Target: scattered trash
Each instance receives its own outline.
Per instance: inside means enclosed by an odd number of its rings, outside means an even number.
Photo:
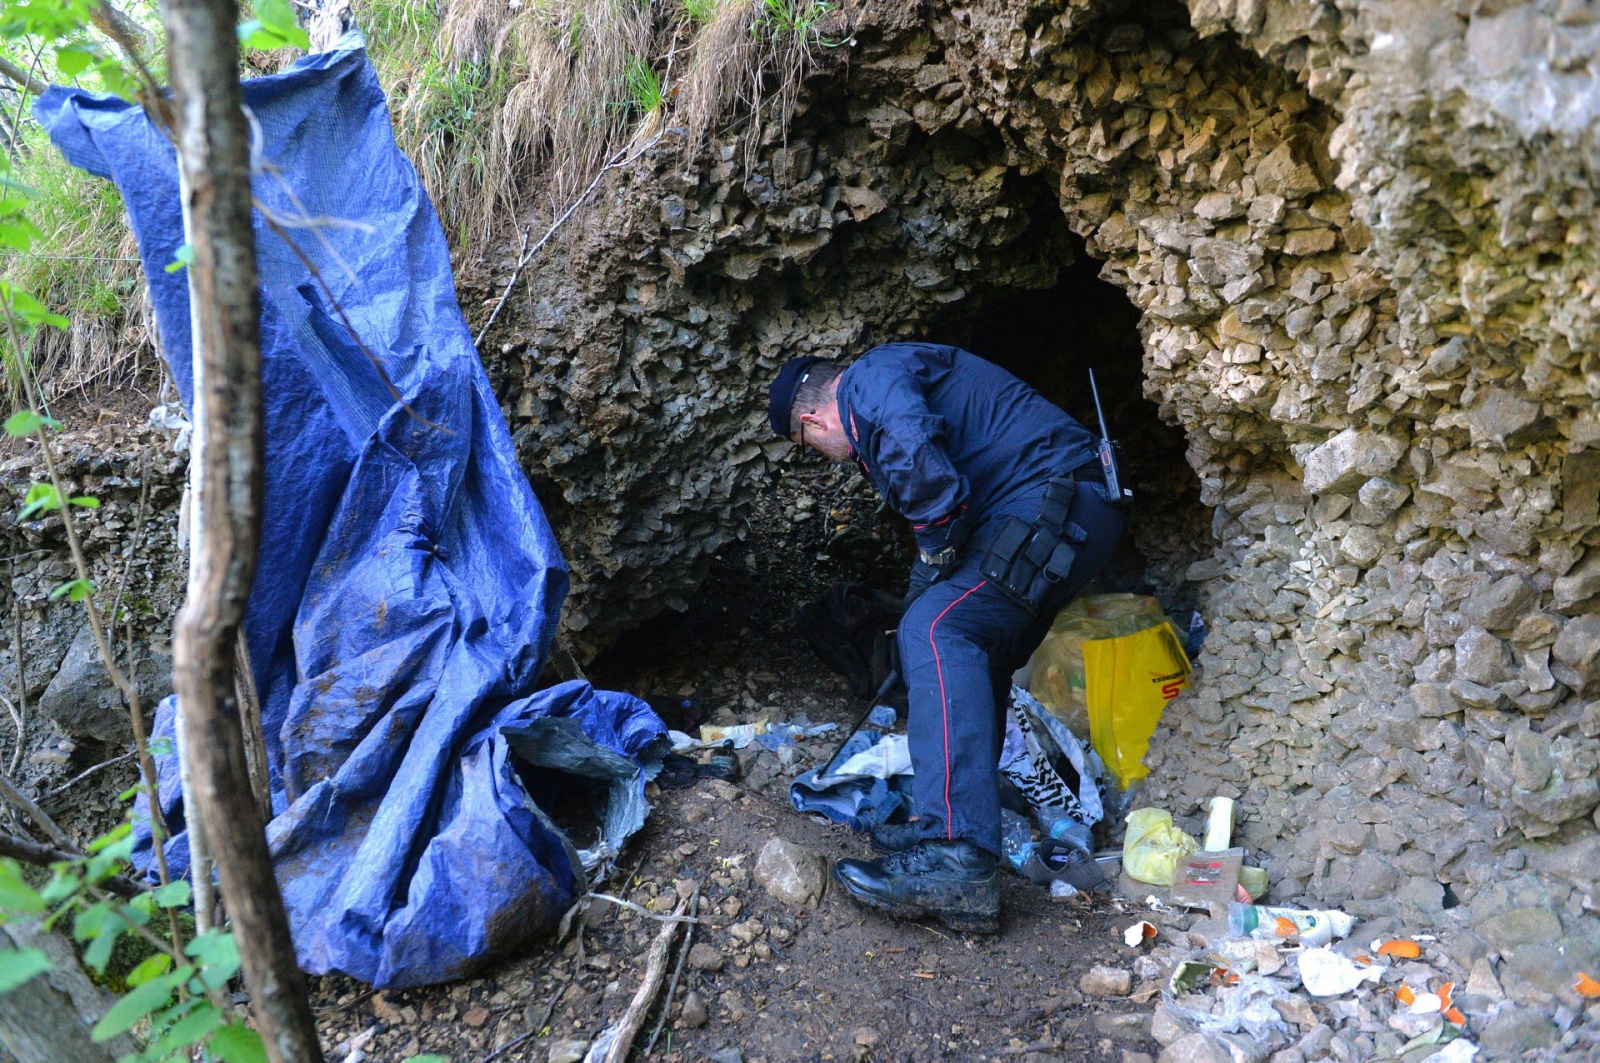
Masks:
[[[1178,964],[1163,993],[1164,1008],[1181,1024],[1198,1033],[1245,1033],[1259,1041],[1289,1029],[1274,1002],[1288,998],[1290,992],[1283,983],[1249,973],[1240,974],[1205,959],[1190,958]],[[1218,992],[1213,996],[1201,995],[1198,991],[1217,986]]]
[[[999,769],[1031,808],[1044,836],[1078,839],[1084,849],[1090,848],[1090,829],[1105,816],[1101,783],[1106,777],[1105,766],[1092,749],[1021,686],[1012,685]]]
[[[1049,890],[1052,901],[1062,901],[1078,897],[1082,892],[1065,879],[1055,879],[1050,882]]]
[[[766,734],[770,726],[770,722],[766,718],[749,723],[730,725],[705,725],[700,728],[700,744],[707,746],[715,746],[731,741],[736,749],[744,749],[760,735]]]
[[[869,831],[880,824],[905,819],[911,807],[909,756],[904,757],[905,772],[884,777],[871,774],[844,774],[841,768],[852,765],[852,759],[893,737],[871,727],[864,727],[848,737],[831,764],[807,771],[794,780],[790,787],[790,802],[797,811],[817,814],[861,832]],[[876,755],[888,763],[892,750],[886,750]],[[893,722],[893,709],[887,709],[889,721]]]
[[[1230,849],[1235,815],[1235,804],[1233,800],[1224,796],[1212,797],[1205,833],[1203,849],[1207,852],[1220,852]]]
[[[1269,883],[1267,872],[1263,869],[1245,865],[1240,868],[1239,875],[1239,885],[1248,895],[1251,901],[1259,900],[1266,893]]]
[[[1409,959],[1414,959],[1420,957],[1421,953],[1420,947],[1415,941],[1403,939],[1395,939],[1384,942],[1376,947],[1376,951],[1378,955]]]
[[[1384,968],[1380,966],[1359,967],[1351,960],[1325,947],[1304,949],[1299,958],[1299,973],[1307,992],[1317,997],[1336,996],[1350,992],[1364,983],[1378,983],[1381,979]]]
[[[1178,963],[1168,981],[1168,988],[1172,994],[1177,995],[1188,993],[1203,986],[1211,984],[1211,977],[1214,971],[1223,970],[1210,960],[1185,959]]]
[[[1144,941],[1156,937],[1158,932],[1156,927],[1150,922],[1142,920],[1126,928],[1123,934],[1124,941],[1129,948],[1136,948]]]
[[[1192,853],[1181,862],[1179,872],[1172,886],[1172,901],[1179,906],[1209,909],[1215,907],[1219,916],[1224,906],[1236,901],[1244,852],[1243,848],[1233,848],[1220,851]]]
[[[1441,1044],[1446,1045],[1442,1050],[1426,1057],[1434,1063],[1464,1063],[1473,1059],[1478,1051],[1478,1046],[1462,1038],[1460,1028],[1449,1023],[1442,1023],[1414,1037],[1400,1048],[1398,1055],[1402,1057],[1415,1050]]]
[[[1339,911],[1311,911],[1289,908],[1240,904],[1236,902],[1229,905],[1229,932],[1237,936],[1249,936],[1262,940],[1295,938],[1300,945],[1319,946],[1348,935],[1356,923],[1355,917]]]
[[[913,774],[907,736],[901,735],[888,735],[868,748],[853,754],[826,774],[835,779],[862,778],[888,779],[898,776],[909,776]]]
[[[1166,704],[1187,687],[1191,664],[1170,621],[1156,599],[1126,594],[1080,596],[1059,613],[1030,663],[1030,691],[1053,715],[1077,733],[1088,733],[1092,747],[1105,763],[1116,785],[1123,790],[1149,772],[1142,761]]]
[[[1169,887],[1173,884],[1179,863],[1200,847],[1195,839],[1175,826],[1170,813],[1156,808],[1142,808],[1128,814],[1123,853],[1123,868],[1133,879],[1153,885]]]
[[[733,742],[726,739],[719,748],[712,753],[702,773],[706,777],[715,778],[731,782],[738,778],[739,762]]]

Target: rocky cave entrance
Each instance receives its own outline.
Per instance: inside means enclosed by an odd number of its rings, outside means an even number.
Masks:
[[[1103,263],[1090,256],[1041,181],[1024,196],[1031,219],[1024,236],[1007,250],[1022,259],[1051,262],[1047,287],[974,286],[905,337],[958,344],[1006,367],[1095,431],[1097,421],[1087,376],[1094,369],[1111,435],[1122,447],[1124,480],[1136,493],[1130,530],[1098,589],[1151,595],[1180,620],[1198,605],[1197,589],[1184,578],[1188,566],[1212,553],[1212,513],[1201,501],[1199,481],[1185,458],[1184,430],[1164,420],[1157,404],[1145,397],[1140,315],[1121,288],[1099,276]],[[590,671],[618,682],[673,669],[672,663],[761,644],[798,663],[817,664],[795,628],[795,608],[840,580],[857,580],[896,591],[903,587],[913,548],[903,521],[881,504],[872,488],[851,466],[833,466],[792,453],[753,513],[745,535],[720,551],[685,609],[653,618],[622,636],[590,665]]]
[[[1053,286],[1040,289],[1008,288],[981,293],[967,303],[953,304],[948,319],[936,322],[930,334],[973,351],[1010,370],[1095,432],[1099,431],[1088,375],[1093,369],[1110,435],[1121,446],[1123,478],[1136,495],[1128,535],[1100,582],[1103,589],[1155,595],[1169,611],[1192,610],[1198,602],[1192,585],[1184,579],[1188,565],[1211,554],[1211,511],[1201,502],[1199,481],[1187,461],[1183,429],[1163,419],[1158,405],[1145,397],[1140,315],[1121,288],[1101,277],[1102,262],[1089,256],[1082,240],[1070,232],[1053,202],[1035,212],[1029,236],[1059,248],[1054,258],[1061,262]]]

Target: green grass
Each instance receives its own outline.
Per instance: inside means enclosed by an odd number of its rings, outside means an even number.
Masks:
[[[436,7],[425,0],[357,0],[354,13],[367,33],[369,54],[388,95],[397,142],[416,167],[455,245],[463,249],[489,237],[492,226],[508,216],[510,190],[494,141],[495,117],[511,86],[505,67],[483,62],[456,63],[446,54]]]
[[[722,0],[681,0],[681,9],[684,15],[690,22],[701,25],[709,23],[716,15]]]
[[[641,115],[648,115],[662,108],[665,102],[664,87],[661,76],[652,69],[648,61],[635,56],[627,64],[624,75],[627,91],[633,105]]]
[[[763,0],[762,27],[773,36],[789,35],[807,40],[812,37],[819,22],[837,9],[837,5],[827,0]]]
[[[39,298],[50,310],[74,321],[81,331],[114,331],[120,322],[124,306],[138,295],[138,265],[135,261],[120,197],[112,183],[85,173],[66,162],[37,125],[23,126],[22,147],[6,175],[34,192],[26,213],[42,235],[30,250],[0,249],[0,279]],[[52,363],[68,342],[59,330],[44,329],[28,344],[49,395]],[[5,343],[4,376],[0,383],[8,409],[21,403],[21,368],[16,363],[16,352]]]

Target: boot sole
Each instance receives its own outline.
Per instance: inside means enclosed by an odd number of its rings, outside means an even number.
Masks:
[[[962,913],[933,910],[918,905],[898,903],[858,891],[846,880],[834,873],[833,878],[854,900],[868,907],[900,919],[915,920],[931,916],[957,932],[971,934],[997,934],[1000,929],[999,913]]]

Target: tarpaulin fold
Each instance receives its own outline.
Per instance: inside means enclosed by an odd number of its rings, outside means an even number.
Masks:
[[[260,274],[266,466],[260,559],[244,627],[263,710],[275,814],[268,831],[301,965],[312,973],[341,971],[385,988],[457,978],[552,927],[583,886],[582,859],[602,864],[644,819],[642,753],[665,729],[641,700],[575,683],[537,689],[569,582],[557,543],[525,477],[455,296],[446,241],[419,178],[394,141],[385,99],[363,50],[353,49],[305,57],[284,73],[244,83],[246,110],[257,134],[255,234]],[[135,104],[52,86],[35,112],[69,162],[117,183],[137,237],[167,361],[186,406],[193,396],[187,278],[166,270],[184,241],[174,149]],[[530,792],[550,770],[594,780],[601,837],[581,855]],[[176,832],[184,826],[174,754],[160,757],[162,805]],[[179,833],[167,846],[175,870],[187,868],[187,838]],[[172,735],[175,704],[169,698],[158,711],[156,733]],[[261,210],[283,220],[299,252],[268,226]]]

